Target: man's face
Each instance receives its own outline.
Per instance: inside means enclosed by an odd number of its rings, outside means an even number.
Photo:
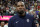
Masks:
[[[17,7],[17,11],[19,14],[23,14],[25,11],[25,7],[23,3],[22,2],[18,2]]]

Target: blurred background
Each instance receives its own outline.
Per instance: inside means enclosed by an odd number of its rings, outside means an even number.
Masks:
[[[25,3],[26,13],[26,14],[30,14],[30,15],[34,16],[36,25],[38,26],[36,27],[40,27],[40,0],[0,0],[0,27],[8,27],[8,22],[11,17],[15,15],[16,15],[16,9],[17,5],[16,7],[17,2],[22,1]]]

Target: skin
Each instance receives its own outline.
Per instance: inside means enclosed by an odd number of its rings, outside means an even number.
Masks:
[[[26,11],[24,4],[22,2],[18,2],[17,5],[16,11],[18,11],[23,10],[24,12],[21,16],[24,16],[25,15],[25,9]]]

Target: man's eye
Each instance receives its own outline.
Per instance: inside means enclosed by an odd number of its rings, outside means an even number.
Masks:
[[[23,7],[25,5],[20,5]]]
[[[21,6],[16,6],[19,7]]]

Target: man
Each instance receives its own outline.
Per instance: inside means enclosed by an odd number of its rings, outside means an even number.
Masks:
[[[24,2],[21,2],[21,1],[17,3],[17,8],[16,9],[17,15],[16,15],[9,20],[8,27],[36,27],[34,21],[34,17],[32,17],[32,16],[25,13],[26,12],[25,9],[26,11],[25,7]]]

